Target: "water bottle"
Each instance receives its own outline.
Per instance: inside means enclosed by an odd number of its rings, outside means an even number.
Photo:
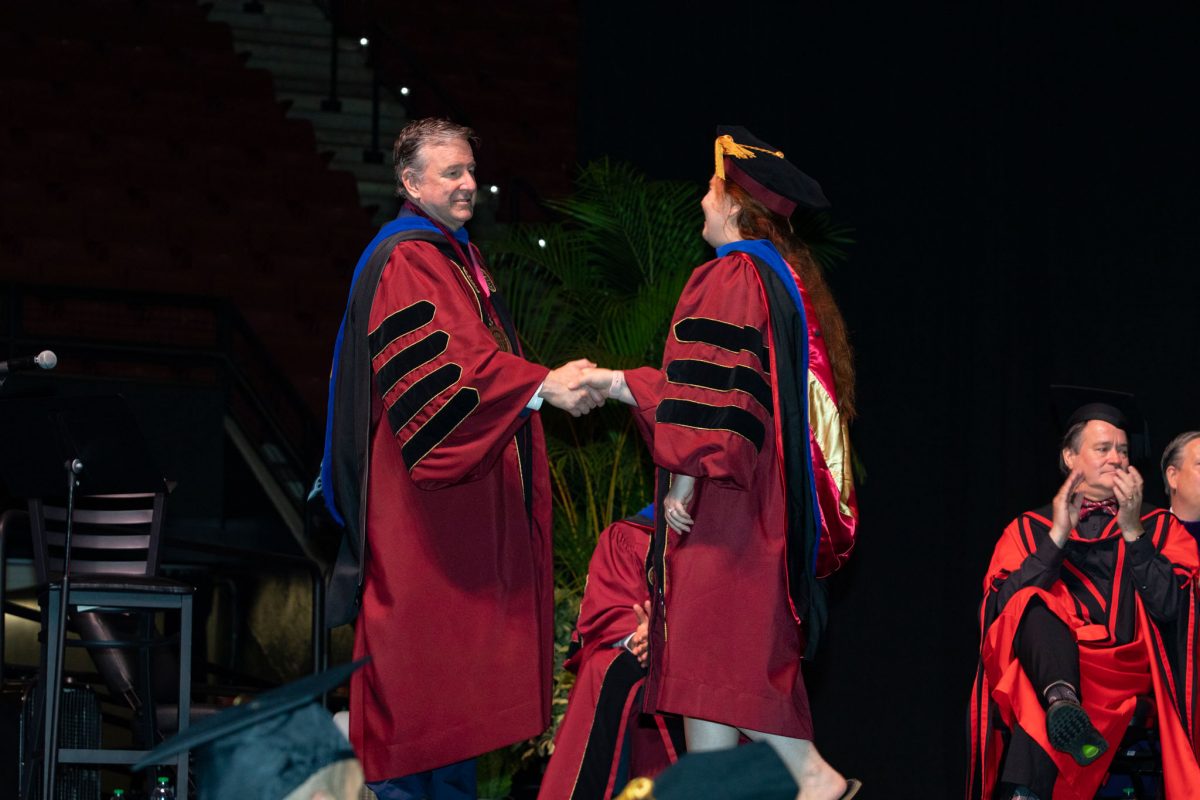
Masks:
[[[162,776],[157,778],[157,783],[151,796],[153,800],[175,800],[175,794],[171,786],[170,777]]]

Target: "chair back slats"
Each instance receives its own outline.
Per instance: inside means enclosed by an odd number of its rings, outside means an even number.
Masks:
[[[97,561],[82,561],[77,559],[73,545],[71,576],[88,575],[117,575],[140,576],[146,575],[146,560],[128,561],[117,561],[113,560]],[[63,566],[62,558],[50,557],[47,562],[51,576],[61,575]]]
[[[71,574],[91,575],[102,574],[151,576],[157,573],[159,545],[165,494],[150,494],[76,496],[71,545]],[[66,510],[64,502],[37,499],[29,502],[30,518],[34,536],[35,566],[39,581],[48,581],[62,575],[66,526]]]
[[[75,510],[75,525],[85,524],[122,526],[129,525],[144,525],[149,526],[153,520],[153,508],[121,510],[117,509],[106,509],[102,510],[82,508]],[[65,525],[66,513],[65,507],[44,506],[44,514],[47,522],[59,522]]]
[[[150,541],[150,532],[140,533],[85,533],[77,528],[72,537],[72,558],[81,557],[82,551],[91,550],[107,551],[112,550],[130,551],[139,550],[148,552]],[[47,547],[53,552],[56,549],[61,551],[65,545],[65,533],[55,533],[47,532]],[[93,554],[93,557],[104,558],[99,554]],[[126,558],[131,554],[125,552]]]

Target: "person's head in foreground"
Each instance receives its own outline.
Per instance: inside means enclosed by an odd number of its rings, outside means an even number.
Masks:
[[[630,782],[617,800],[691,800],[695,798],[720,798],[724,800],[800,800],[799,780],[769,742],[755,742],[731,749],[687,754],[653,780],[646,778],[638,778]],[[852,779],[839,800],[851,800],[862,784]]]
[[[344,682],[364,661],[358,661],[301,679],[195,723],[184,732],[162,743],[132,768],[136,771],[161,762],[166,758],[188,750],[195,750],[196,778],[199,800],[216,800],[231,797],[255,798],[259,800],[357,800],[363,785],[363,772],[351,746],[328,712],[316,701],[319,696]]]

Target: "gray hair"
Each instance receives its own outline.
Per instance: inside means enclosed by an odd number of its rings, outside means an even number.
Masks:
[[[1167,468],[1172,466],[1178,469],[1181,465],[1183,450],[1188,444],[1200,437],[1200,431],[1190,431],[1179,434],[1169,443],[1164,451],[1161,462],[1161,472],[1164,483],[1164,489],[1169,500],[1172,493],[1166,475]]]
[[[394,143],[393,150],[394,169],[396,182],[396,196],[402,199],[408,199],[403,182],[404,174],[410,170],[420,173],[425,169],[424,148],[431,145],[444,144],[463,139],[474,146],[478,146],[479,140],[471,128],[457,124],[445,119],[431,117],[413,121],[406,125],[399,133]]]

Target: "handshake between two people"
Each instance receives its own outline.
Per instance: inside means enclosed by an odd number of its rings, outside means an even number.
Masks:
[[[544,400],[576,417],[581,416],[600,406],[609,398],[636,407],[637,402],[627,384],[623,371],[600,368],[588,359],[577,359],[549,372],[539,393]],[[694,495],[696,479],[689,475],[672,474],[671,487],[662,503],[667,524],[680,534],[689,533],[695,519],[688,510]],[[645,665],[644,635],[642,636],[643,649],[631,647],[631,651]]]
[[[635,401],[625,382],[623,371],[600,368],[588,359],[577,359],[549,372],[544,381],[539,394],[546,402],[569,413],[575,418],[588,413],[603,404],[609,397],[634,406]]]

